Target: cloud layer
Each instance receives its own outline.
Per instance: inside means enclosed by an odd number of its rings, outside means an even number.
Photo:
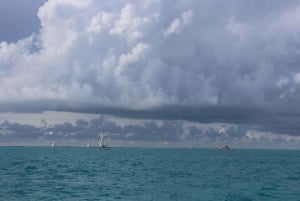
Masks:
[[[300,5],[298,1],[261,1],[242,2],[233,0],[224,2],[213,0],[178,0],[174,1],[152,0],[140,1],[128,0],[124,1],[70,0],[49,0],[39,10],[38,15],[41,22],[40,32],[14,43],[0,42],[0,81],[2,88],[0,92],[1,111],[15,111],[30,110],[34,111],[57,110],[114,114],[118,115],[170,119],[174,118],[199,121],[262,124],[262,129],[283,132],[287,130],[285,125],[278,129],[273,126],[274,122],[291,119],[294,125],[299,123],[300,108],[298,104],[300,99],[300,53],[299,48],[300,40]],[[287,131],[297,136],[296,130]]]
[[[66,121],[61,123],[51,124],[46,120],[42,120],[40,125],[33,125],[8,121],[0,121],[0,145],[22,145],[49,146],[51,141],[55,141],[60,146],[68,145],[75,146],[85,146],[88,142],[97,147],[100,137],[100,133],[104,133],[106,142],[111,146],[147,146],[170,147],[175,146],[188,147],[192,146],[197,147],[217,147],[222,145],[225,141],[235,148],[245,147],[258,148],[258,147],[271,148],[279,147],[286,148],[296,148],[300,141],[300,136],[284,135],[280,135],[268,132],[258,131],[247,126],[224,124],[206,124],[192,123],[184,121],[161,121],[147,120],[129,121],[121,124],[115,119],[113,120],[104,116],[100,116],[92,119],[79,119],[73,122]],[[124,119],[119,119],[119,121],[124,122]]]

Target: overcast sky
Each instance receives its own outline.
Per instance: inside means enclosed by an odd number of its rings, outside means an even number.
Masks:
[[[30,0],[21,3],[17,0],[2,0],[0,4],[0,120],[0,140],[3,145],[17,143],[23,144],[46,141],[55,138],[68,141],[97,137],[97,131],[106,131],[111,142],[126,141],[135,145],[153,142],[164,146],[172,142],[176,145],[187,145],[192,141],[202,142],[208,141],[214,146],[226,137],[233,142],[247,146],[261,143],[261,146],[283,146],[287,148],[296,148],[300,143],[300,1],[271,0],[261,1],[178,0],[174,1],[156,0],[137,1],[133,0],[118,1],[78,0]],[[62,121],[49,123],[47,111]],[[21,116],[17,122],[13,115]],[[68,118],[59,118],[65,114]],[[110,127],[100,126],[94,122]]]

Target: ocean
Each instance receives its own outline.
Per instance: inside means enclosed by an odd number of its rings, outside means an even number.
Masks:
[[[193,149],[127,148],[113,148],[102,150],[96,148],[62,147],[55,148],[37,147],[0,147],[0,200],[6,201],[13,200],[93,200],[114,201],[118,200],[131,201],[243,201],[288,201],[300,201],[300,151],[284,150],[244,150],[220,151],[213,149]]]

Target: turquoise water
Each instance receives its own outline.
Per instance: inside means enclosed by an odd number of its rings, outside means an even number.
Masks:
[[[157,149],[135,148],[114,148],[107,150],[101,150],[94,148],[53,148],[0,147],[0,200],[97,200],[110,201],[114,200],[143,201],[172,201],[176,200],[185,201],[202,200],[206,201],[237,200],[249,201],[254,200],[260,201],[275,200],[300,200],[300,151],[260,150],[235,150],[226,152],[210,149]]]

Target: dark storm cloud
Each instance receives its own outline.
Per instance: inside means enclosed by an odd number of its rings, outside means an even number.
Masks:
[[[267,108],[255,108],[238,106],[240,107],[226,106],[193,106],[171,105],[164,105],[159,107],[155,107],[147,109],[132,109],[113,107],[104,107],[100,105],[85,103],[78,104],[78,103],[70,101],[67,104],[61,101],[46,101],[42,102],[37,101],[33,102],[26,102],[21,105],[16,105],[8,103],[3,105],[4,107],[0,108],[0,112],[7,112],[11,111],[19,113],[23,113],[34,112],[38,113],[43,111],[45,107],[53,111],[68,111],[81,113],[102,114],[108,114],[122,117],[126,117],[136,119],[147,119],[186,120],[206,123],[219,122],[230,123],[257,122],[262,119],[275,115]]]
[[[214,124],[208,125],[203,125],[176,120],[160,121],[149,120],[132,123],[129,122],[121,126],[112,120],[108,120],[103,116],[99,116],[98,118],[87,120],[80,119],[73,123],[68,122],[51,125],[44,120],[40,126],[36,126],[18,123],[14,123],[9,121],[0,121],[0,145],[14,145],[19,144],[28,145],[48,145],[52,141],[56,141],[60,145],[76,145],[85,146],[86,142],[91,142],[95,146],[99,139],[100,133],[104,133],[106,138],[110,143],[121,142],[121,146],[132,145],[136,145],[147,142],[153,145],[158,145],[162,143],[179,143],[176,145],[188,145],[202,143],[202,146],[215,146],[226,141],[235,146],[243,147],[243,145],[249,146],[264,145],[275,143],[292,143],[294,146],[300,140],[299,136],[273,134],[268,132],[258,131],[253,127],[245,125],[218,125]]]
[[[299,135],[300,116],[297,110],[291,111],[287,109],[275,108],[256,108],[244,107],[208,106],[204,107],[175,105],[171,106],[166,106],[144,110],[136,110],[120,108],[98,106],[89,104],[84,106],[84,104],[78,105],[71,102],[67,105],[62,102],[50,101],[45,101],[44,104],[53,111],[68,111],[80,113],[102,114],[113,115],[119,117],[135,119],[152,119],[172,121],[184,120],[201,123],[213,123],[218,122],[222,123],[235,124],[254,125],[256,129],[260,130],[284,134]],[[122,133],[127,131],[123,129],[122,131],[116,127],[113,122],[106,122],[102,124],[99,124],[99,119],[88,122],[83,120],[77,121],[75,130],[90,124],[92,133],[97,133],[98,130],[108,131],[112,128],[116,129],[116,133],[120,132]],[[13,111],[17,113],[23,113],[34,112],[38,113],[43,111],[45,105],[40,105],[40,102],[22,104],[17,107],[6,104],[5,107],[1,108],[1,112],[6,112]],[[65,129],[64,128],[68,125],[73,128],[74,127],[68,124],[57,126],[57,130],[62,129],[62,133]],[[175,131],[171,133],[175,136]],[[138,125],[136,129],[141,128]]]

